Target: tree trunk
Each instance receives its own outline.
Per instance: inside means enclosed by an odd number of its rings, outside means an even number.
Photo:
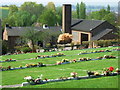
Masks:
[[[31,40],[32,48],[32,52],[36,52],[33,40]]]

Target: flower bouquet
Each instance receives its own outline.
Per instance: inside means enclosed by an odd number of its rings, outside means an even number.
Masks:
[[[78,73],[74,72],[71,72],[70,75],[75,78],[75,76],[76,78]]]

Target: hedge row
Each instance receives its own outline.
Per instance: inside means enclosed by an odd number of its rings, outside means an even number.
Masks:
[[[120,39],[114,39],[110,40],[100,40],[96,41],[98,40],[92,41],[83,41],[82,44],[86,46],[88,46],[92,44],[94,41],[94,43],[96,46],[105,47],[109,46],[118,45],[120,44]]]

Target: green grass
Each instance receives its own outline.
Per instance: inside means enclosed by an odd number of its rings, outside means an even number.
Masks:
[[[0,19],[5,18],[7,17],[9,12],[9,8],[7,7],[0,7]]]
[[[58,78],[62,76],[65,77],[69,77],[71,72],[77,72],[79,76],[83,76],[87,75],[86,70],[88,70],[97,71],[101,73],[103,68],[112,66],[115,68],[119,67],[118,66],[118,59],[103,59],[105,60],[90,61],[80,62],[68,64],[55,66],[41,67],[37,67],[24,69],[7,71],[3,71],[2,74],[2,85],[8,85],[19,84],[26,81],[23,78],[30,75],[34,77],[35,78],[39,77],[37,76],[43,74],[43,78],[54,79]],[[27,86],[27,88],[64,88],[116,88],[118,87],[117,80],[118,82],[117,76],[113,76],[115,77],[104,77],[91,79],[81,80],[74,80],[62,82],[56,82],[44,84],[43,85]],[[56,57],[43,59],[31,60],[25,60],[13,62],[8,62],[2,63],[2,66],[10,66],[17,67],[17,66],[22,64],[23,66],[27,63],[33,63],[42,62],[46,64],[54,63],[57,61],[59,61],[64,58],[71,59],[69,60],[85,57],[95,58],[100,56],[109,55],[118,56],[118,51],[109,52],[99,53],[88,54],[80,55],[74,55],[77,54],[81,51],[85,51],[109,49],[118,48],[116,47],[110,47],[112,48],[107,48],[89,49],[80,50],[66,51],[60,51],[66,55],[70,55],[68,56]],[[43,53],[31,53],[25,54],[13,55],[3,56],[3,59],[10,58],[12,57],[13,58],[20,60],[22,59],[35,57],[37,55],[49,55],[57,53],[58,52],[47,52]]]
[[[41,62],[45,64],[54,64],[58,61],[60,61],[64,58],[71,60],[73,59],[77,59],[85,57],[92,58],[94,59],[100,56],[109,55],[119,56],[118,55],[118,50],[117,52],[115,51],[111,52],[109,52],[99,53],[93,54],[95,53],[90,54],[76,55],[78,54],[74,55],[67,56],[57,57],[48,58],[40,59],[27,60],[23,60],[14,62],[6,62],[2,63],[2,66],[8,67],[6,66],[19,67],[20,65],[25,66],[27,64],[29,64]]]
[[[82,80],[84,79],[80,80],[75,80],[69,81],[57,82],[47,83],[42,85],[38,85],[32,86],[34,85],[22,87],[25,88],[118,88],[118,76],[114,76],[112,77],[107,77],[97,78]]]
[[[59,51],[55,51],[57,52],[51,52],[37,53],[29,53],[25,54],[13,55],[9,55],[1,56],[0,59],[3,60],[10,58],[14,59],[19,60],[25,59],[34,58],[38,55],[49,55],[58,53]],[[110,47],[108,48],[104,47],[106,48],[101,48],[91,49],[87,49],[77,50],[65,51],[61,51],[60,52],[65,54],[66,55],[72,55],[77,54],[83,51],[89,51],[90,52],[94,50],[102,50],[111,49],[115,49],[119,47]]]
[[[72,72],[77,72],[78,74],[78,75],[82,76],[86,75],[86,71],[83,70],[94,70],[100,72],[101,72],[103,68],[112,66],[116,68],[118,67],[118,60],[109,60],[105,59],[107,60],[96,61],[92,61],[77,63],[68,64],[55,66],[43,67],[31,68],[18,70],[4,71],[2,73],[3,78],[2,76],[3,81],[2,84],[5,85],[14,84],[18,84],[23,82],[26,81],[22,79],[26,76],[32,75],[30,76],[32,76],[36,78],[37,78],[38,75],[43,74],[43,78],[48,78],[52,79],[53,77],[53,79],[63,76],[70,76],[68,75]]]

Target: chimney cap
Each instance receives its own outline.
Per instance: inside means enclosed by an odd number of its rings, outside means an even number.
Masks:
[[[63,4],[63,6],[71,6],[71,4]]]

